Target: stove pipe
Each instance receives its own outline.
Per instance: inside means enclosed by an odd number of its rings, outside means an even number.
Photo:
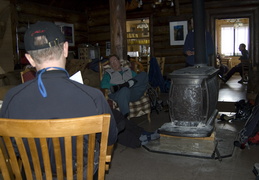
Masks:
[[[194,29],[195,66],[188,67],[174,71],[168,75],[171,79],[171,84],[168,103],[171,122],[163,124],[161,128],[159,128],[159,133],[168,135],[192,137],[207,137],[211,135],[214,130],[214,124],[218,111],[216,108],[218,99],[218,93],[219,85],[217,77],[218,70],[213,67],[207,66],[206,37],[204,17],[204,0],[193,0]]]
[[[204,0],[193,0],[192,7],[193,5],[193,14],[194,32],[194,39],[195,57],[195,65],[207,65],[206,56],[206,45],[205,24],[205,17],[204,4]]]

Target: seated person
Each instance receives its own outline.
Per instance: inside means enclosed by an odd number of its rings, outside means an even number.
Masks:
[[[219,76],[221,80],[225,83],[231,78],[234,73],[239,72],[240,75],[242,79],[239,81],[238,82],[238,83],[242,83],[244,82],[242,69],[242,62],[240,63],[234,67],[224,76]],[[239,59],[239,60],[244,61],[248,61],[249,57],[248,51],[246,49],[246,45],[242,43],[242,44],[239,45],[239,50],[240,50],[242,55]]]
[[[138,74],[129,68],[123,67],[122,67],[118,56],[116,55],[112,55],[109,57],[109,61],[111,68],[112,69],[107,69],[105,72],[101,82],[101,88],[110,90],[109,97],[111,99],[115,101],[118,105],[122,114],[123,114],[125,118],[129,116],[129,102],[134,102],[139,100],[144,94],[147,88],[148,82],[148,77],[146,72],[142,72]]]
[[[66,59],[68,55],[68,49],[69,45],[60,29],[54,24],[50,22],[38,22],[31,26],[26,32],[24,38],[26,52],[25,56],[29,61],[31,65],[37,69],[37,77],[31,80],[17,86],[10,90],[6,95],[0,113],[0,118],[27,119],[54,119],[92,116],[106,113],[111,114],[110,128],[109,130],[108,145],[114,144],[117,140],[118,131],[114,117],[105,97],[103,96],[102,92],[96,89],[69,79],[68,73],[65,69]],[[97,172],[98,162],[95,156],[95,172]],[[50,151],[51,157],[54,157],[53,151]],[[51,164],[55,162],[53,158],[51,158]],[[100,148],[96,147],[96,152],[98,152]],[[84,136],[85,140],[87,141],[88,136]],[[75,159],[73,159],[73,165],[75,165]]]

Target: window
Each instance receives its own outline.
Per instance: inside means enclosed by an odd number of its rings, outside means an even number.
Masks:
[[[239,50],[239,46],[242,42],[243,43],[246,45],[246,49],[248,49],[248,42],[249,32],[249,28],[248,24],[237,25],[235,24],[231,24],[229,25],[222,25],[221,28],[221,53],[227,56],[240,56],[241,54],[241,52]]]

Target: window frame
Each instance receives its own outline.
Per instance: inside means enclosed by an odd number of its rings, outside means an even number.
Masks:
[[[227,56],[240,56],[241,54],[242,53],[238,50],[239,44],[243,43],[246,44],[247,49],[248,49],[249,39],[249,24],[243,24],[243,25],[239,27],[235,27],[235,25],[233,24],[224,24],[226,25],[221,25],[220,29],[221,33],[221,54],[223,54]],[[246,38],[244,38],[241,40],[245,39],[245,42],[241,41],[236,42],[240,36],[237,36],[237,30],[242,27],[246,27]],[[223,28],[229,28],[227,27],[231,28],[232,32],[231,32],[227,35],[225,37],[229,37],[227,41],[228,42],[230,41],[232,43],[225,43],[227,42],[225,41],[224,41]],[[224,50],[225,48],[230,46],[230,44],[232,45],[232,50],[229,50],[228,52]],[[233,39],[229,38],[231,35]],[[226,44],[228,45],[225,45]]]

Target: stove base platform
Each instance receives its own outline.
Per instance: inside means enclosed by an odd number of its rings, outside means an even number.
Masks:
[[[210,137],[197,138],[195,137],[186,137],[170,136],[161,134],[160,140],[151,141],[147,144],[142,147],[146,148],[146,149],[151,152],[168,154],[202,158],[217,159],[221,160],[222,158],[231,157],[233,153],[234,147],[233,143],[236,139],[237,133],[229,130],[224,129],[220,129],[213,132]]]

